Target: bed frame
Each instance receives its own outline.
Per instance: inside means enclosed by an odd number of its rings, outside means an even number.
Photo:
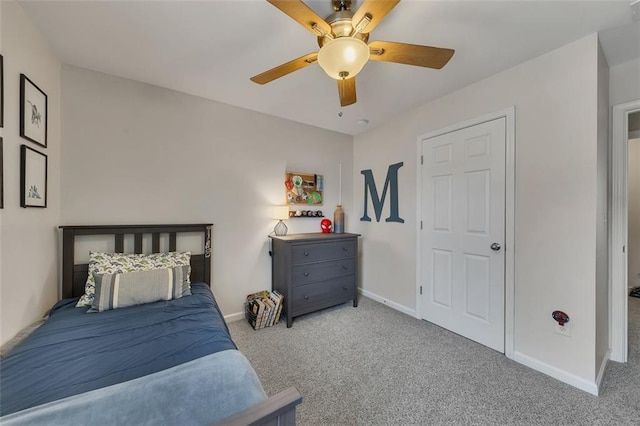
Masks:
[[[205,239],[202,254],[191,255],[191,281],[211,283],[212,224],[170,224],[168,225],[103,225],[81,226],[60,226],[62,233],[62,298],[78,297],[83,294],[88,271],[88,264],[75,264],[75,248],[76,236],[107,235],[113,235],[115,244],[115,251],[120,253],[124,252],[124,240],[126,235],[133,235],[134,241],[134,253],[142,253],[144,235],[151,235],[151,253],[159,252],[161,235],[168,234],[169,240],[169,251],[176,251],[176,244],[179,233],[202,233]],[[221,421],[216,423],[217,426],[227,425],[232,426],[257,425],[280,426],[290,426],[295,425],[296,406],[301,403],[302,398],[298,391],[292,387]]]

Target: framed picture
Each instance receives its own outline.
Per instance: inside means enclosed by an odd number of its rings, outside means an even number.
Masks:
[[[47,156],[25,145],[21,145],[21,175],[20,179],[21,187],[21,207],[37,207],[46,208],[47,204]]]
[[[285,193],[288,204],[319,205],[323,204],[323,175],[295,172],[286,172],[285,177]]]
[[[0,55],[0,128],[2,128],[4,123],[4,86],[3,57],[4,56]]]
[[[4,138],[0,137],[0,209],[4,208],[3,207],[4,201],[4,186],[3,159],[3,139]]]
[[[44,147],[47,147],[47,95],[22,73],[20,76],[20,136]]]

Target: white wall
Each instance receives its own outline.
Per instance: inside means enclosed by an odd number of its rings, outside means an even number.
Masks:
[[[325,174],[325,203],[321,208],[330,217],[338,201],[338,165],[343,164],[343,201],[347,215],[351,215],[352,137],[261,114],[154,86],[65,65],[62,72],[63,112],[62,185],[64,189],[61,212],[63,224],[189,223],[213,222],[213,290],[225,316],[240,312],[246,293],[271,288],[271,267],[267,239],[277,221],[271,219],[272,205],[284,203],[284,175],[287,170]],[[320,232],[319,219],[300,218],[287,221],[289,232]]]
[[[640,286],[640,139],[629,140],[628,151],[628,192],[629,196],[628,203],[628,243],[629,247],[628,254],[628,286],[633,287]]]
[[[639,58],[614,66],[610,68],[610,105],[615,105],[640,99],[640,58]]]
[[[595,378],[599,383],[604,373],[604,369],[609,358],[609,260],[607,219],[608,209],[608,174],[609,128],[609,87],[610,81],[609,68],[603,51],[598,43],[597,94],[597,183],[596,232],[596,347],[595,371],[599,375]]]
[[[3,135],[4,141],[4,209],[0,211],[1,280],[0,287],[0,343],[4,343],[15,335],[23,327],[40,318],[57,299],[58,289],[57,227],[60,215],[60,62],[52,53],[17,3],[3,0],[1,22],[2,53],[4,57],[4,103],[5,111]],[[48,95],[48,147],[44,148],[19,137],[19,99],[20,73],[24,73]],[[20,149],[21,143],[48,155],[48,205],[47,209],[31,208],[20,208]]]
[[[363,234],[362,249],[363,288],[411,311],[416,307],[416,166],[417,136],[516,105],[515,316],[515,349],[517,360],[591,392],[597,392],[595,366],[597,183],[598,39],[594,34],[408,112],[369,132],[356,136],[354,142],[354,202],[356,209],[349,226]],[[359,170],[372,168],[376,177],[382,179],[389,164],[404,160],[404,167],[400,169],[400,216],[405,219],[405,224],[357,221],[363,210],[363,181]],[[572,337],[556,334],[551,314],[555,308],[568,312],[572,323]]]

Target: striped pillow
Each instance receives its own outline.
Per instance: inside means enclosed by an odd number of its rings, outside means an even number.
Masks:
[[[97,312],[164,300],[178,299],[184,296],[191,295],[189,282],[187,278],[189,266],[179,266],[170,268],[118,273],[94,274],[95,284],[95,295],[91,308],[88,312]]]
[[[176,252],[144,254],[106,253],[90,251],[88,267],[88,275],[85,286],[85,292],[76,304],[76,307],[91,307],[94,297],[95,289],[94,274],[118,273],[167,268],[186,265],[190,265],[190,252]]]

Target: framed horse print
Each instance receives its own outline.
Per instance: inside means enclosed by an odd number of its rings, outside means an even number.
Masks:
[[[20,136],[46,148],[47,146],[47,95],[25,75],[21,73],[20,78]]]

